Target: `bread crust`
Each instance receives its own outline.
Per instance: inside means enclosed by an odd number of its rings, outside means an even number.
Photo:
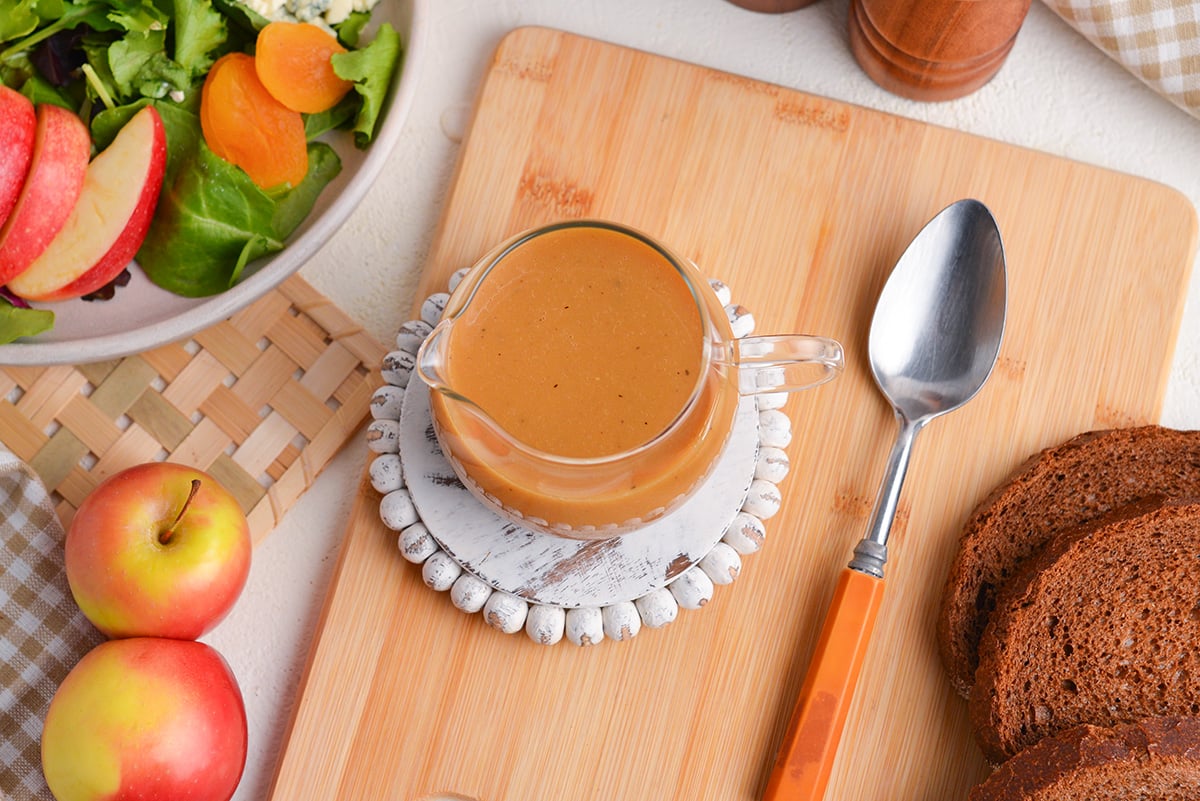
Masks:
[[[1001,762],[1044,737],[1083,722],[1110,726],[1151,716],[1195,716],[1200,710],[1200,569],[1200,502],[1170,502],[1160,496],[1124,506],[1108,515],[1053,537],[1036,557],[1027,560],[1004,587],[979,645],[979,666],[969,700],[971,721],[981,749],[992,762]]]
[[[1103,516],[1118,507],[1159,493],[1174,498],[1200,497],[1200,431],[1184,431],[1153,425],[1129,428],[1097,430],[1081,434],[1061,444],[1032,455],[978,505],[967,520],[944,586],[936,627],[937,641],[942,663],[954,689],[965,698],[969,695],[979,660],[978,645],[994,607],[999,589],[1057,533]]]
[[[1062,798],[1092,797],[1097,800],[1129,798],[1195,801],[1200,798],[1200,718],[1155,717],[1110,728],[1083,724],[1043,739],[998,767],[988,778],[970,791],[969,801],[1051,801]],[[1099,792],[1089,792],[1089,788],[1104,788]]]

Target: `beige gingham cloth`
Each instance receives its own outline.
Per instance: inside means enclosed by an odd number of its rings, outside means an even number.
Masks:
[[[1077,31],[1153,89],[1193,116],[1200,117],[1200,0],[1044,0],[1046,5]]]
[[[16,801],[53,801],[41,771],[40,738],[44,716],[57,686],[80,658],[103,638],[74,605],[63,567],[63,531],[44,486],[33,470],[0,446],[0,798]]]

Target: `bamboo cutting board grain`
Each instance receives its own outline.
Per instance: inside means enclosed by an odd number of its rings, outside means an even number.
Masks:
[[[768,521],[768,542],[705,608],[621,644],[538,646],[521,635],[501,635],[426,587],[378,519],[378,496],[363,480],[271,794],[273,799],[423,799],[442,792],[488,801],[758,799],[764,786],[837,576],[864,528],[894,433],[892,416],[870,380],[864,348],[874,302],[892,265],[923,223],[956,198],[973,196],[987,203],[999,221],[1009,259],[1009,324],[998,368],[983,393],[962,410],[929,426],[914,456],[893,537],[885,599],[827,798],[923,801],[960,798],[988,769],[970,738],[965,707],[941,674],[933,636],[936,604],[961,524],[977,501],[1029,453],[1086,429],[1157,421],[1196,242],[1196,213],[1180,193],[1137,178],[555,31],[518,29],[503,40],[487,74],[417,300],[443,288],[448,275],[515,231],[560,217],[596,216],[622,221],[662,238],[726,283],[758,320],[758,332],[796,330],[833,335],[847,347],[849,369],[834,382],[788,401],[795,432],[782,512]]]

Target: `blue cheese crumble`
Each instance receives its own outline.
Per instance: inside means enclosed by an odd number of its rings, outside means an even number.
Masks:
[[[353,12],[370,12],[380,0],[241,0],[242,4],[269,20],[276,21],[280,20],[289,21],[309,22],[327,27],[341,23]]]

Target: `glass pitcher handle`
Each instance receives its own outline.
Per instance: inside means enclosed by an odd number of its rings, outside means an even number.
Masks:
[[[734,341],[734,359],[737,368],[739,393],[743,395],[799,391],[820,385],[830,380],[843,370],[845,362],[843,348],[839,342],[825,337],[805,335],[766,335],[740,338]]]

